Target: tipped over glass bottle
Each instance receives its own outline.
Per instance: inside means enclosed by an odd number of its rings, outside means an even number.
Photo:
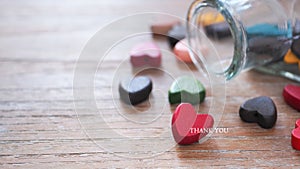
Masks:
[[[195,64],[203,67],[207,70],[224,77],[229,80],[236,76],[243,70],[247,70],[253,68],[259,68],[265,65],[275,63],[282,60],[289,49],[293,38],[293,22],[279,1],[275,0],[196,0],[191,4],[188,14],[187,21],[188,37],[192,58]],[[200,53],[202,44],[208,46],[209,51],[205,53]]]

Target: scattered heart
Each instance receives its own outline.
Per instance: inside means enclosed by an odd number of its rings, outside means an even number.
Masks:
[[[172,118],[172,131],[174,139],[178,144],[183,145],[193,144],[203,138],[209,133],[209,129],[213,128],[214,121],[213,117],[211,115],[207,114],[197,114],[192,105],[188,103],[183,103],[179,105],[178,106],[175,111]]]
[[[154,36],[155,35],[162,35],[166,36],[168,32],[169,31],[173,28],[172,27],[178,24],[180,24],[180,20],[174,19],[175,20],[161,21],[157,21],[151,24],[150,28]]]
[[[283,97],[286,103],[295,109],[299,111],[300,111],[300,86],[291,85],[290,83],[290,85],[286,85],[284,88],[283,93]]]
[[[178,42],[186,37],[186,30],[185,26],[181,25],[175,25],[168,33],[168,41],[171,48],[173,49]]]
[[[122,81],[119,85],[119,92],[121,100],[123,100],[125,103],[135,105],[147,100],[152,90],[152,82],[150,78],[143,76],[139,76],[132,79],[126,79]]]
[[[193,63],[189,53],[189,48],[188,44],[187,39],[182,39],[184,40],[179,41],[175,46],[173,50],[175,55],[177,58],[177,59],[182,61],[186,63]],[[208,48],[206,46],[202,45],[201,47],[200,45],[200,51],[203,55],[207,55],[208,53]]]
[[[264,96],[260,96],[262,97],[257,97],[249,100],[240,106],[239,114],[241,119],[246,122],[253,123],[258,123],[258,125],[262,127],[267,129],[271,128],[275,125],[277,118],[277,109],[272,99],[268,97]]]
[[[300,150],[300,119],[299,119],[296,121],[295,128],[292,132],[291,143],[292,147],[297,150]]]
[[[196,79],[191,77],[186,76],[182,76],[182,77],[177,78],[173,83],[170,88],[168,96],[170,104],[174,104],[181,103],[185,102],[193,104],[198,104],[204,101],[206,93],[205,89],[202,83]]]
[[[158,67],[161,65],[161,53],[160,49],[155,43],[151,42],[148,42],[144,43],[138,44],[131,50],[130,55],[130,60],[133,66],[135,67],[139,67],[147,65],[151,66]]]

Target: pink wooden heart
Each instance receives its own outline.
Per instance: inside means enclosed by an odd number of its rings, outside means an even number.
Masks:
[[[134,46],[130,53],[130,58],[131,62],[134,67],[139,67],[147,65],[151,66],[158,67],[161,65],[161,53],[160,49],[155,43],[151,42],[145,42],[147,43],[136,44],[138,45]]]
[[[177,143],[181,145],[185,145],[192,144],[199,141],[201,138],[205,137],[208,133],[207,131],[213,127],[214,122],[213,117],[208,114],[199,114],[197,115],[192,105],[188,103],[181,103],[176,109],[173,115],[172,120],[172,131],[174,139]]]

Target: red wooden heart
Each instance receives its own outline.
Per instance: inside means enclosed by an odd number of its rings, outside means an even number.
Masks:
[[[287,85],[287,87],[286,85],[283,91],[283,96],[286,103],[297,110],[300,111],[300,86],[291,85]]]
[[[177,143],[183,145],[192,144],[199,141],[199,140],[207,135],[209,130],[213,127],[214,122],[213,117],[208,114],[199,114],[197,115],[192,105],[188,103],[181,103],[176,109],[173,115],[172,120],[172,131],[174,139]]]
[[[296,121],[295,128],[292,132],[291,143],[292,147],[297,150],[300,150],[300,119],[299,119]]]
[[[133,66],[138,67],[146,65],[154,66],[157,67],[161,65],[161,52],[159,48],[155,43],[151,42],[147,42],[145,43],[138,44],[131,50],[130,55],[130,59]]]

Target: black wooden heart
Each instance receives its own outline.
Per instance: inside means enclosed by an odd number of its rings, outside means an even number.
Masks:
[[[271,128],[275,125],[277,118],[277,110],[276,106],[271,98],[264,96],[260,96],[262,97],[257,97],[249,100],[240,106],[239,114],[242,120],[246,122],[253,123],[257,123],[263,128],[267,128],[265,129]]]
[[[295,55],[295,57],[296,55],[299,60],[300,58],[300,38],[299,37],[295,39],[294,39],[292,43],[291,50]]]
[[[174,48],[175,46],[178,42],[186,37],[186,27],[182,25],[175,25],[168,33],[168,41],[171,48]]]
[[[208,36],[215,39],[222,39],[226,38],[231,37],[231,33],[230,28],[227,22],[219,22],[221,23],[216,23],[206,26],[205,25],[205,29],[207,36]]]
[[[125,103],[135,105],[147,100],[152,90],[152,82],[150,78],[143,76],[139,76],[132,79],[127,79],[122,81],[119,85],[119,91],[120,97]]]

